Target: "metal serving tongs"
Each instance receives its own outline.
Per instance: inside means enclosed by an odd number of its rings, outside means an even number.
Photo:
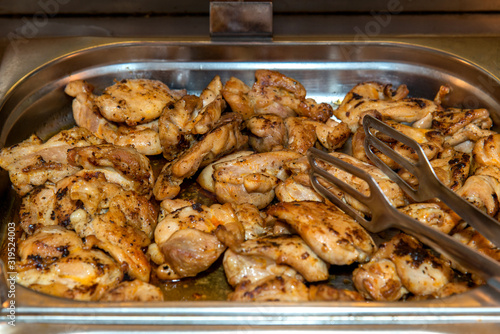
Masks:
[[[390,228],[396,228],[414,236],[422,242],[482,278],[491,286],[500,292],[500,263],[486,256],[463,244],[444,233],[420,222],[401,212],[392,206],[376,181],[367,172],[322,151],[315,148],[310,148],[307,153],[308,159],[311,166],[310,177],[314,189],[353,218],[369,231],[373,233],[377,233]],[[427,173],[435,177],[433,170],[419,145],[414,140],[409,138],[370,116],[365,116],[363,123],[366,132],[365,149],[370,159],[407,193],[412,197],[425,200],[426,196],[442,198],[438,194],[438,188],[426,183],[430,178],[427,174],[424,178],[421,173]],[[464,206],[456,213],[491,241],[492,232],[488,231],[490,218],[482,220],[483,214],[457,195],[450,191],[453,195],[458,197],[460,201],[454,200],[452,207],[459,203]],[[418,163],[413,165],[371,134],[370,128],[376,129],[413,148],[419,157]],[[362,194],[351,186],[340,180],[318,165],[318,158],[367,182],[371,193],[367,196]],[[371,146],[375,147],[419,178],[419,189],[415,190],[409,186],[395,173],[373,154]],[[368,207],[371,211],[371,220],[367,219],[327,189],[318,179],[318,175]],[[469,207],[480,214],[467,212],[462,216],[462,212]],[[418,194],[420,189],[425,189],[427,195]],[[498,223],[494,222],[493,229],[498,230]],[[436,178],[441,186],[447,188]],[[446,204],[451,201],[441,200]],[[420,168],[423,163],[426,167]],[[498,241],[498,235],[494,239]]]

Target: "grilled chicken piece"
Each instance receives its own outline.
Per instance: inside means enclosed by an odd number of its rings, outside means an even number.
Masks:
[[[481,167],[475,171],[474,175],[470,176],[465,182],[463,186],[456,191],[457,194],[471,203],[491,216],[497,215],[499,211],[500,185],[500,167],[495,166],[487,166]]]
[[[127,190],[132,190],[141,195],[151,197],[154,183],[154,177],[151,165],[148,158],[131,147],[124,147],[108,144],[103,144],[71,149],[68,152],[68,159],[71,165],[82,167],[88,170],[107,170],[111,169],[117,172],[122,177],[110,181],[121,185]],[[116,173],[107,173],[108,178]]]
[[[278,150],[283,150],[287,144],[288,138],[287,128],[286,127],[283,118],[277,115],[271,114],[265,114],[261,115],[255,115],[246,120],[245,125],[250,132],[249,141],[250,146],[257,152],[268,152]]]
[[[164,296],[160,288],[154,285],[138,280],[131,281],[126,281],[122,282],[114,288],[107,291],[98,301],[111,302],[120,302],[139,301],[143,302],[162,301],[164,300]]]
[[[376,116],[380,116],[384,119],[390,119],[400,122],[412,123],[417,122],[418,127],[423,127],[421,124],[429,123],[428,118],[441,107],[434,102],[426,99],[406,98],[408,91],[407,87],[404,85],[399,86],[396,91],[393,91],[391,85],[386,85],[374,82],[365,82],[357,85],[347,94],[338,108],[334,111],[334,115],[339,119],[347,124],[354,134],[362,122],[364,115],[369,114]]]
[[[187,95],[176,102],[171,107],[165,108],[159,120],[159,133],[164,157],[169,161],[174,159],[181,154],[184,150],[188,149],[196,143],[199,136],[205,134],[214,128],[222,113],[226,106],[221,94],[222,84],[219,76],[216,76],[203,91],[199,97],[192,95]]]
[[[86,249],[81,239],[73,232],[59,226],[46,226],[39,229],[31,236],[19,243],[19,252],[20,260],[15,267],[18,273],[17,282],[22,285],[40,292],[52,295],[79,300],[97,300],[104,294],[106,290],[115,286],[122,280],[123,275],[118,265],[108,256],[100,250]]]
[[[72,165],[68,160],[67,151],[73,148],[101,144],[104,142],[96,137],[89,131],[85,129],[76,127],[69,130],[62,131],[52,137],[44,143],[38,136],[34,135],[21,143],[8,148],[3,148],[0,152],[0,167],[8,171],[10,179],[17,193],[22,196],[31,191],[34,187],[42,185],[47,181],[55,183],[65,177],[73,174],[82,169],[77,166]]]
[[[260,281],[264,279],[279,276],[288,276],[303,281],[303,278],[296,270],[289,266],[284,264],[279,264],[274,260],[268,256],[244,255],[229,249],[224,254],[223,262],[224,272],[229,284],[235,287],[244,282],[250,282],[252,283]]]
[[[260,153],[249,155],[231,160],[213,164],[210,168],[213,170],[212,178],[214,182],[202,182],[209,177],[204,176],[200,185],[205,189],[214,192],[219,202],[238,204],[250,203],[256,206],[260,209],[266,207],[274,198],[275,194],[274,190],[280,181],[285,179],[289,176],[283,167],[285,162],[296,159],[303,155],[290,151],[273,151],[275,152]]]
[[[325,199],[317,193],[312,187],[310,182],[309,175],[305,173],[299,173],[291,176],[277,186],[275,190],[276,198],[281,202],[309,201],[317,201],[321,202]]]
[[[445,110],[436,111],[432,124],[433,128],[438,129],[445,135],[445,143],[451,146],[455,146],[462,144],[460,147],[470,147],[470,145],[463,145],[464,142],[475,142],[483,137],[495,134],[495,132],[490,130],[493,123],[490,117],[488,110],[484,109],[465,109],[449,108]]]
[[[157,226],[154,234],[155,242],[158,248],[149,250],[154,253],[153,261],[158,264],[157,275],[160,279],[176,279],[195,276],[199,273],[209,268],[227,248],[218,238],[215,231],[225,227],[227,232],[234,231],[231,226],[237,225],[241,226],[231,205],[222,205],[216,204],[209,207],[198,204],[189,205],[182,207],[164,216]],[[245,231],[242,227],[235,232],[241,234],[233,236],[233,240],[243,241]],[[169,205],[173,208],[176,206]]]
[[[105,89],[102,95],[96,97],[95,102],[101,113],[104,117],[110,121],[121,123],[125,123],[129,126],[146,123],[158,118],[165,107],[177,101],[168,87],[163,83],[157,80],[141,79],[124,79]]]
[[[247,256],[267,257],[273,260],[279,265],[285,264],[291,267],[301,274],[307,281],[312,282],[322,281],[328,279],[328,265],[316,255],[308,245],[298,235],[280,235],[276,236],[266,236],[248,240],[243,243],[236,249],[231,249],[239,254]]]
[[[416,296],[411,296],[406,300],[411,301],[417,301],[433,299],[440,299],[449,297],[455,295],[464,293],[468,291],[474,287],[474,285],[467,282],[450,282],[444,286],[434,293],[429,295],[421,296],[422,295]]]
[[[147,197],[141,196],[134,192],[125,190],[116,184],[109,182],[102,172],[84,170],[72,176],[64,179],[57,184],[56,201],[54,213],[58,224],[75,230],[80,237],[86,237],[87,244],[96,246],[106,251],[122,265],[122,269],[132,277],[145,281],[149,281],[150,265],[142,249],[150,244],[152,235],[156,224],[156,210]]]
[[[268,115],[257,115],[252,117],[246,121],[246,125],[251,133],[249,140],[251,147],[258,152],[267,152],[286,149],[292,150],[305,155],[307,149],[315,145],[318,140],[326,148],[331,151],[340,147],[344,144],[349,137],[351,132],[346,124],[329,119],[326,123],[316,121],[303,117],[290,117],[283,119],[279,116],[267,114]]]
[[[289,202],[287,203],[278,203],[271,206],[266,210],[268,214],[285,221],[292,226],[294,230],[298,233],[317,255],[328,263],[336,265],[346,265],[355,262],[365,262],[369,260],[372,255],[376,250],[376,245],[368,233],[356,221],[336,207],[320,202]]]
[[[446,234],[451,233],[449,232],[463,220],[452,211],[443,205],[435,203],[414,203],[398,209],[402,212],[419,221],[424,224],[437,229]]]
[[[273,114],[284,118],[292,116],[302,116],[325,123],[333,115],[333,109],[330,104],[322,103],[317,103],[312,99],[306,99],[306,90],[299,82],[280,73],[275,71],[265,70],[257,70],[255,73],[256,81],[251,89],[239,79],[232,77],[225,83],[222,93],[232,110],[241,114],[245,120],[256,114]]]
[[[421,129],[388,120],[385,123],[400,132],[416,141],[422,148],[427,158],[430,160],[434,159],[443,149],[444,138],[439,131],[431,129]],[[401,156],[411,161],[416,161],[418,158],[417,154],[412,149],[400,142],[394,141],[394,139],[379,132],[374,132],[375,136],[384,142]],[[367,156],[364,148],[365,134],[363,128],[358,128],[352,139],[352,149],[353,157],[364,162],[371,163],[370,159]],[[401,167],[392,160],[374,148],[375,154],[390,167],[393,169],[397,169]]]
[[[416,239],[408,235],[401,233],[392,238],[389,242],[383,243],[368,264],[361,264],[353,273],[353,279],[355,287],[365,298],[383,301],[393,301],[401,299],[408,292],[418,295],[429,295],[437,292],[444,286],[449,283],[453,276],[453,272],[448,263],[440,259],[427,249]]]
[[[208,165],[219,158],[243,147],[248,142],[248,137],[243,135],[240,130],[242,119],[240,115],[236,113],[227,113],[221,117],[215,128],[208,133],[197,143],[177,158],[164,166],[158,177],[154,187],[154,194],[157,200],[161,200],[174,198],[180,192],[180,186],[185,178],[193,176],[200,168]]]
[[[452,237],[466,245],[474,249],[480,253],[489,257],[497,261],[500,261],[500,249],[498,248],[491,242],[483,236],[472,227],[469,226],[453,234]],[[463,273],[468,273],[468,271],[464,268],[450,259],[446,259],[451,261],[453,267]],[[476,284],[480,285],[485,283],[483,279],[472,273],[472,278]]]
[[[326,284],[320,284],[318,285],[311,285],[309,288],[309,300],[312,301],[362,301],[366,300],[356,291],[354,291],[343,289],[337,289],[330,285]]]
[[[242,224],[244,231],[244,240],[248,240],[252,239],[268,234],[273,234],[270,230],[271,226],[268,226],[267,220],[268,216],[263,212],[259,211],[257,207],[248,203],[244,203],[246,204],[233,205],[237,219]]]
[[[478,140],[475,144],[472,152],[473,160],[473,166],[474,170],[486,166],[495,166],[500,167],[500,134],[495,134],[484,137]]]
[[[22,198],[22,200],[19,211],[20,221],[20,225],[24,232],[31,235],[38,229],[44,226],[58,225],[58,222],[54,214],[55,213],[56,195],[56,186],[48,184],[43,186],[35,188],[35,189]]]
[[[131,146],[141,153],[147,155],[156,155],[162,153],[162,149],[158,132],[158,121],[154,120],[150,122],[131,127],[124,125],[118,125],[108,120],[102,116],[98,107],[95,102],[96,97],[92,92],[94,88],[83,80],[76,80],[69,83],[65,88],[65,92],[74,98],[72,105],[74,119],[78,126],[89,130],[98,137],[105,140],[106,142],[120,146]]]
[[[232,301],[243,301],[247,302],[252,301],[309,301],[309,292],[307,286],[298,279],[287,276],[271,276],[255,282],[245,281],[235,287],[235,291],[229,295],[228,299]]]

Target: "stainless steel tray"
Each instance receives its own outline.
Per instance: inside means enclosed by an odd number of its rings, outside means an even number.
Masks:
[[[71,101],[62,90],[71,79],[87,79],[100,90],[116,79],[135,77],[160,79],[172,88],[186,88],[193,93],[199,93],[217,73],[224,81],[233,75],[249,83],[253,82],[254,70],[261,68],[276,69],[302,82],[310,96],[321,102],[334,102],[342,98],[352,86],[361,81],[374,80],[395,84],[407,84],[413,96],[432,98],[441,84],[447,83],[454,89],[446,105],[462,107],[486,107],[492,112],[495,123],[500,124],[500,82],[491,69],[497,65],[490,62],[474,63],[451,52],[462,49],[467,55],[472,47],[489,46],[485,41],[469,40],[469,45],[446,43],[444,49],[437,48],[438,40],[406,39],[399,40],[315,42],[293,41],[218,43],[206,41],[137,40],[81,38],[62,40],[34,40],[23,46],[17,45],[6,52],[0,70],[0,95],[2,99],[0,115],[0,147],[12,145],[35,133],[46,138],[62,127],[72,124]],[[248,304],[219,301],[132,303],[93,303],[71,301],[43,295],[17,285],[15,289],[15,328],[8,324],[12,309],[2,308],[1,332],[24,332],[28,326],[38,325],[37,333],[75,332],[158,331],[181,332],[279,332],[352,331],[446,333],[498,332],[500,328],[500,294],[486,285],[461,295],[441,300],[390,303],[366,302],[258,303]],[[2,171],[0,178],[2,240],[6,239],[6,226],[12,215],[8,213],[13,198],[7,174]]]

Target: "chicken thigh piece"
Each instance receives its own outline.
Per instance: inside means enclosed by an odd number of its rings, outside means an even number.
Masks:
[[[59,226],[46,226],[38,229],[35,233],[19,243],[19,252],[20,260],[16,266],[18,283],[31,289],[52,295],[79,300],[98,300],[107,290],[117,286],[123,277],[122,272],[117,264],[107,255],[99,250],[85,248],[81,239],[73,232]]]
[[[353,219],[335,206],[326,204],[321,202],[282,202],[270,206],[267,210],[268,214],[285,221],[298,233],[315,253],[326,262],[335,265],[347,265],[356,262],[365,262],[369,260],[377,248],[373,240],[366,230]]]
[[[107,142],[120,146],[132,146],[141,153],[147,155],[154,155],[161,154],[162,152],[158,130],[158,121],[154,120],[150,122],[133,126],[121,125],[110,121],[102,116],[98,107],[95,102],[96,97],[92,92],[94,88],[83,80],[76,80],[71,82],[66,86],[65,91],[68,95],[74,97],[72,105],[73,115],[75,122],[79,127],[87,129],[99,138],[103,139]]]
[[[228,231],[233,231],[230,225],[241,225],[231,205],[224,205],[216,204],[209,207],[195,203],[191,205],[181,207],[170,213],[164,214],[164,218],[158,223],[154,235],[156,246],[152,246],[149,253],[153,253],[152,260],[158,265],[157,276],[161,279],[178,279],[186,277],[192,277],[209,268],[220,256],[226,248],[216,235],[217,231],[225,227]],[[235,232],[240,235],[234,235],[232,239],[243,241],[245,231],[242,227]]]
[[[308,245],[298,235],[279,235],[275,236],[265,236],[245,241],[236,249],[231,249],[239,254],[247,256],[267,257],[275,261],[278,265],[285,264],[291,267],[301,274],[308,282],[314,282],[326,280],[329,276],[328,271],[328,265],[316,255]]]
[[[500,167],[492,165],[490,166],[484,166],[477,169],[474,174],[469,177],[465,182],[462,187],[457,190],[456,193],[484,212],[491,216],[495,216],[499,213],[500,205],[499,199],[500,197]]]
[[[457,225],[462,222],[462,219],[452,211],[444,205],[439,203],[413,203],[398,209],[400,211],[424,224],[437,229],[447,235]]]
[[[139,280],[135,280],[131,281],[126,281],[122,282],[117,286],[112,289],[108,290],[98,301],[111,302],[124,302],[137,301],[146,302],[163,301],[164,297],[163,293],[159,287]]]
[[[104,117],[110,121],[121,123],[125,123],[129,126],[133,126],[140,124],[147,123],[159,117],[161,113],[166,106],[175,102],[175,98],[169,88],[163,83],[157,80],[141,79],[124,79],[105,89],[102,95],[96,97],[95,102],[101,113]]]
[[[122,185],[127,190],[132,190],[141,195],[151,197],[154,183],[154,177],[151,165],[148,158],[131,147],[123,147],[107,144],[95,145],[78,148],[74,148],[68,151],[68,159],[71,165],[78,166],[88,170],[102,170],[109,178],[114,175],[119,174],[121,177],[109,181]],[[106,173],[107,170],[117,171],[117,173]]]
[[[235,291],[229,295],[228,299],[231,301],[243,301],[247,302],[264,301],[287,301],[300,302],[309,300],[309,291],[306,285],[301,281],[299,279],[284,275],[285,276],[273,276],[267,277],[255,282],[245,281],[235,287]]]
[[[52,137],[44,143],[38,136],[34,135],[19,144],[7,148],[3,148],[0,152],[0,167],[8,171],[10,179],[16,191],[19,195],[23,196],[37,186],[43,185],[47,181],[54,183],[66,177],[75,173],[81,169],[79,166],[75,166],[71,164],[66,153],[72,148],[103,144],[103,141],[95,136],[89,131],[83,128],[76,127],[71,129],[62,131]]]
[[[57,184],[56,200],[54,216],[57,220],[58,224],[75,230],[80,237],[85,237],[88,246],[93,245],[106,251],[114,258],[131,277],[149,281],[150,265],[142,249],[150,244],[153,231],[156,224],[156,209],[146,196],[141,196],[134,192],[125,190],[116,184],[109,182],[102,172],[84,170],[74,175],[64,179]]]
[[[297,159],[303,155],[290,151],[272,151],[274,152],[259,153],[248,155],[231,160],[213,164],[211,167],[213,171],[212,177],[213,181],[199,184],[205,189],[214,192],[219,202],[238,204],[250,203],[261,209],[267,206],[274,198],[275,194],[274,190],[281,180],[284,180],[289,176],[283,166],[285,162]]]
[[[464,143],[469,142],[474,143],[483,137],[495,134],[495,132],[489,129],[494,125],[489,113],[487,109],[466,109],[448,108],[445,110],[440,110],[435,113],[432,124],[433,128],[440,130],[445,137],[445,143],[451,146],[465,148],[471,147],[471,145],[464,145]]]
[[[365,82],[357,85],[347,94],[338,108],[334,111],[334,115],[340,120],[347,123],[353,133],[357,131],[365,114],[377,115],[381,115],[383,119],[391,119],[398,122],[415,123],[413,122],[422,123],[422,120],[428,119],[432,119],[432,114],[441,107],[434,102],[427,99],[407,98],[409,91],[405,85],[399,86],[396,91],[393,91],[391,85],[386,85],[375,82]]]
[[[199,136],[205,134],[214,128],[226,106],[221,94],[222,84],[219,76],[215,76],[208,86],[204,89],[199,97],[192,95],[187,95],[183,97],[170,107],[164,109],[159,120],[159,134],[163,151],[163,156],[169,161],[174,159],[187,149],[194,145],[198,140]]]
[[[266,70],[257,70],[255,73],[256,81],[251,89],[239,79],[232,77],[225,83],[222,93],[232,110],[241,114],[246,120],[256,114],[273,114],[284,118],[292,116],[302,116],[325,123],[333,115],[333,108],[328,103],[317,103],[312,99],[306,99],[306,90],[298,81],[288,77],[276,71]]]
[[[227,113],[221,117],[216,126],[199,141],[174,160],[166,164],[161,171],[154,186],[153,192],[157,200],[161,200],[174,198],[179,192],[183,180],[192,176],[197,172],[199,168],[204,167],[221,157],[239,149],[248,143],[248,137],[242,134],[240,130],[242,119],[240,115],[236,113]]]
[[[360,265],[353,273],[353,279],[356,289],[367,299],[390,301],[398,300],[409,292],[415,295],[429,295],[434,293],[450,282],[454,274],[448,263],[437,257],[417,240],[411,236],[401,233],[392,238],[389,242],[383,243],[368,263]]]

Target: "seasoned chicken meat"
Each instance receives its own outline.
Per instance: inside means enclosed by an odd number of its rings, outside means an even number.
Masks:
[[[156,209],[146,196],[141,196],[134,192],[125,190],[118,185],[108,181],[102,172],[82,170],[74,175],[66,178],[56,184],[55,204],[51,204],[54,209],[52,217],[53,223],[75,230],[80,237],[85,238],[88,245],[93,245],[106,251],[121,265],[122,269],[132,277],[145,281],[149,281],[150,265],[142,249],[150,244],[153,231],[156,225]],[[33,220],[37,218],[27,215],[21,219]],[[29,222],[24,224],[29,226]]]
[[[242,119],[240,115],[236,113],[227,113],[221,117],[215,128],[208,133],[199,141],[189,149],[185,151],[178,157],[164,166],[158,177],[154,187],[154,195],[157,200],[161,200],[174,198],[180,192],[180,186],[185,178],[193,176],[198,170],[225,155],[242,148],[248,142],[248,137],[242,134],[240,130]]]
[[[436,203],[414,203],[398,209],[402,212],[419,221],[424,224],[437,229],[446,234],[450,233],[451,230],[461,222],[461,218],[452,211],[443,205]]]
[[[221,225],[228,227],[229,231],[234,231],[229,225],[241,225],[233,209],[230,204],[222,205],[217,204],[207,207],[196,203],[188,206],[182,206],[188,203],[182,202],[180,209],[169,203],[174,211],[164,214],[163,218],[158,224],[154,233],[155,244],[149,252],[154,254],[153,260],[158,264],[157,275],[160,279],[176,279],[195,276],[199,273],[209,268],[220,256],[226,248],[225,244],[221,242],[216,234]],[[234,235],[232,239],[243,241],[244,235],[243,227],[236,232],[240,235]]]
[[[93,87],[84,81],[80,80],[69,82],[65,90],[66,93],[74,98],[72,103],[73,115],[75,122],[78,126],[89,130],[96,136],[106,141],[106,142],[120,146],[132,146],[141,153],[147,155],[156,155],[162,153],[162,149],[158,129],[158,120],[153,120],[150,122],[133,126],[122,125],[114,123],[103,117],[95,101],[96,96],[92,93]]]
[[[0,152],[0,167],[8,171],[10,179],[17,193],[22,196],[26,194],[35,187],[42,185],[46,182],[56,182],[79,171],[81,168],[70,163],[67,153],[71,148],[102,144],[102,140],[96,137],[89,131],[83,128],[76,127],[69,130],[62,131],[52,137],[44,143],[38,136],[34,135],[19,144],[7,148],[3,148]]]
[[[452,280],[453,272],[448,263],[438,258],[413,237],[401,233],[392,238],[389,242],[383,243],[368,263],[360,265],[353,273],[354,286],[367,299],[383,301],[392,301],[399,300],[409,292],[415,295],[429,295],[435,293]]]
[[[309,292],[307,286],[298,279],[287,276],[271,276],[255,282],[245,281],[237,286],[236,287],[234,292],[227,298],[232,301],[296,301],[308,301],[309,297]]]
[[[114,288],[107,291],[99,300],[107,302],[120,302],[139,301],[143,302],[162,301],[164,300],[164,295],[160,288],[154,285],[144,282],[140,280],[134,280],[132,281],[126,281],[122,282]]]
[[[260,209],[268,205],[274,198],[275,194],[274,190],[281,180],[284,180],[289,176],[283,167],[285,162],[302,157],[299,153],[288,151],[275,151],[248,155],[231,160],[213,164],[210,168],[214,171],[212,175],[213,182],[207,177],[199,179],[203,188],[215,193],[218,201],[222,203],[230,203],[239,204],[250,203],[256,206]],[[209,180],[206,184],[204,180]]]
[[[164,156],[169,161],[174,159],[184,151],[188,149],[196,143],[199,136],[205,134],[214,128],[226,106],[221,94],[222,84],[219,76],[216,76],[202,92],[199,97],[192,95],[186,95],[172,105],[164,109],[159,120],[159,134]]]
[[[124,276],[117,263],[102,251],[94,249],[87,249],[80,238],[73,232],[59,226],[47,226],[39,229],[31,236],[19,243],[19,250],[20,260],[17,264],[16,269],[18,273],[17,282],[22,285],[40,292],[61,297],[79,300],[99,300],[107,290],[117,286]]]
[[[298,81],[288,77],[276,71],[264,70],[257,70],[255,73],[256,81],[251,89],[239,79],[232,77],[225,83],[222,93],[225,99],[233,111],[240,113],[245,120],[256,114],[273,114],[284,118],[292,116],[304,116],[322,122],[326,121],[333,115],[333,109],[330,104],[322,103],[317,103],[312,99],[306,99],[306,90]]]
[[[376,116],[378,115],[385,119],[391,119],[398,122],[412,123],[417,122],[418,127],[422,127],[423,121],[430,118],[432,121],[432,114],[440,108],[435,102],[429,100],[416,98],[407,98],[409,91],[405,85],[399,86],[396,91],[393,91],[391,85],[386,85],[374,82],[365,82],[355,86],[345,97],[339,107],[333,112],[336,117],[342,121],[348,124],[352,132],[356,132],[362,121],[364,115],[369,114]]]
[[[270,206],[267,210],[268,214],[285,221],[292,226],[294,230],[298,233],[317,255],[328,263],[336,265],[344,265],[351,264],[355,262],[364,262],[368,261],[377,248],[369,233],[353,219],[335,206],[319,202],[282,202]]]
[[[463,145],[467,142],[471,142],[474,143],[481,138],[496,133],[490,130],[493,124],[487,109],[465,109],[449,108],[445,110],[440,110],[435,113],[432,124],[433,128],[441,130],[445,137],[445,143],[451,146],[455,146],[459,145],[462,149],[470,153],[469,149],[470,145]]]
[[[328,279],[328,265],[316,255],[312,249],[306,244],[302,238],[296,235],[278,235],[276,236],[265,236],[245,241],[236,249],[232,249],[235,253],[247,256],[267,257],[275,261],[278,265],[285,264],[291,267],[301,274],[307,281],[312,282],[322,281]]]

